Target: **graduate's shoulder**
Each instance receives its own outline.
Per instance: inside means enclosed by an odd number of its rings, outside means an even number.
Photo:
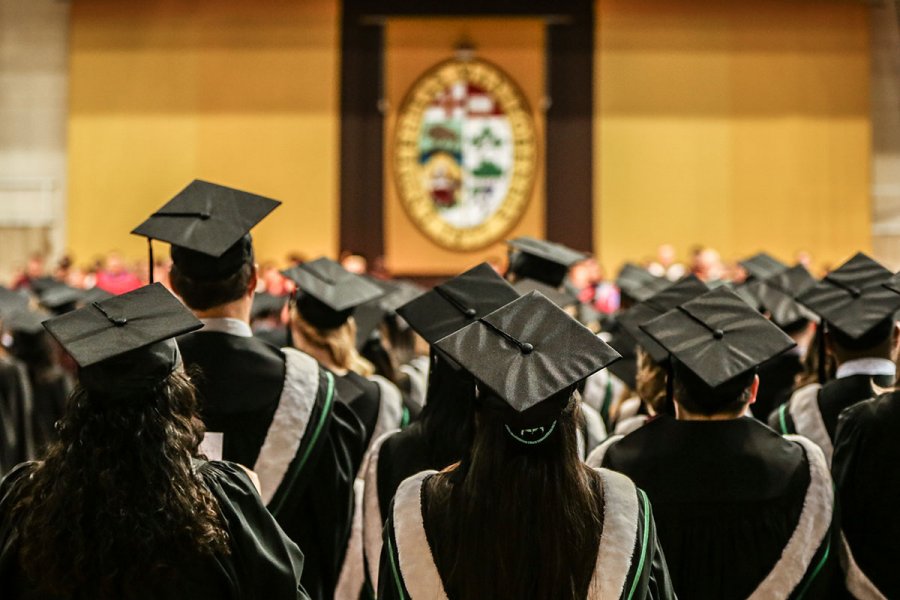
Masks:
[[[867,432],[888,429],[896,430],[900,425],[900,390],[885,393],[873,398],[859,402],[843,410],[840,414],[839,421],[841,429],[852,428],[860,432]]]
[[[176,339],[186,362],[210,353],[214,355],[227,353],[236,357],[242,356],[251,356],[257,360],[281,363],[285,362],[285,356],[281,349],[257,337],[249,336],[238,336],[227,333],[214,331],[206,332],[201,330],[183,335]]]

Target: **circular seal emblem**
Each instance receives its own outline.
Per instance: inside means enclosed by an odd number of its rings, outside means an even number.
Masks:
[[[533,116],[524,96],[514,81],[495,65],[480,59],[452,59],[435,66],[415,82],[402,103],[395,128],[393,170],[401,202],[406,212],[419,229],[438,245],[451,250],[466,251],[481,249],[503,238],[522,216],[530,199],[536,170],[537,146]]]

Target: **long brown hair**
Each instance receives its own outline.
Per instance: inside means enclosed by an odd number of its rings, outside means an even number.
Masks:
[[[19,556],[27,577],[43,591],[65,597],[78,595],[100,600],[122,597],[124,587],[140,589],[141,583],[178,575],[178,567],[199,556],[228,552],[228,539],[216,501],[192,466],[204,430],[196,417],[196,393],[187,375],[177,370],[155,389],[135,398],[111,398],[79,386],[74,389],[58,427],[60,440],[52,445],[46,458],[23,482],[12,516],[20,535]]]
[[[579,459],[577,444],[578,407],[574,397],[560,416],[552,434],[540,444],[526,445],[508,435],[503,419],[495,411],[477,410],[476,431],[472,450],[455,470],[428,479],[427,510],[428,530],[440,532],[439,544],[432,543],[436,562],[450,599],[487,598],[499,600],[528,598],[562,600],[575,600],[586,596],[597,554],[602,523],[602,511],[599,477]]]

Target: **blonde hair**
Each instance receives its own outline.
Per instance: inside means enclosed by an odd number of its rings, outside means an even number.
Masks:
[[[334,365],[339,368],[353,371],[367,378],[375,373],[375,369],[373,365],[359,354],[355,346],[357,329],[355,320],[352,316],[344,323],[336,328],[328,329],[319,329],[305,320],[295,306],[291,308],[291,321],[293,330],[303,336],[305,342],[311,346],[326,353]]]

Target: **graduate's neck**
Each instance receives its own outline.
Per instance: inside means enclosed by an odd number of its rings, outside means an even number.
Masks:
[[[249,324],[253,297],[253,294],[248,294],[237,300],[203,310],[193,310],[194,314],[200,319],[223,318],[229,318],[239,320]]]
[[[743,404],[739,410],[712,414],[695,413],[688,410],[676,400],[674,401],[676,419],[684,421],[721,421],[738,419],[750,415],[750,403]]]

